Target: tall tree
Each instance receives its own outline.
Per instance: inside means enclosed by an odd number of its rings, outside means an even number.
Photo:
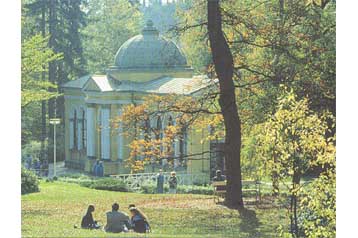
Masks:
[[[243,207],[241,173],[240,155],[241,149],[241,124],[236,103],[235,87],[233,79],[233,72],[234,68],[233,59],[229,46],[224,36],[222,28],[222,19],[219,0],[207,0],[208,18],[208,30],[211,50],[216,73],[219,79],[220,91],[219,103],[223,117],[225,128],[225,147],[224,151],[227,170],[227,191],[225,199],[225,203],[229,206],[238,207]]]
[[[62,1],[54,0],[52,1],[48,1],[46,6],[48,10],[48,25],[50,38],[49,39],[49,46],[54,52],[63,54],[63,59],[51,62],[49,65],[49,80],[59,86],[58,90],[61,94],[61,85],[66,82],[79,76],[87,72],[84,70],[85,64],[82,47],[82,43],[80,29],[86,25],[85,16],[81,7],[87,2],[83,0],[60,0]],[[55,99],[50,99],[48,103],[48,118],[59,117],[64,121],[64,102],[63,97],[58,97]],[[52,149],[53,143],[53,130],[50,126],[48,136],[49,141],[48,154],[48,158],[52,161],[53,153]],[[58,146],[58,152],[62,158],[63,152],[60,146]],[[58,140],[60,144],[64,144],[63,137],[59,137]],[[63,135],[63,130],[60,130],[59,136]],[[65,127],[62,123],[62,129]]]
[[[91,73],[105,73],[106,69],[114,64],[114,58],[117,51],[122,44],[127,40],[140,32],[142,21],[142,16],[136,5],[132,5],[126,0],[107,0],[105,1],[89,1],[87,8],[87,18],[88,24],[82,31],[84,43],[83,46],[85,55],[87,62],[87,71]]]

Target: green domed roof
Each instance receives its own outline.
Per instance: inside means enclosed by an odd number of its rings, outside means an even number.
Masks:
[[[176,44],[172,41],[160,36],[158,30],[153,26],[153,22],[149,20],[142,31],[142,34],[135,36],[125,42],[119,49],[115,57],[115,66],[119,69],[130,69],[153,68],[177,68],[188,67],[186,59],[184,55]]]

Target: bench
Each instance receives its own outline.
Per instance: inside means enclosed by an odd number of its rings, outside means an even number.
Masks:
[[[259,181],[249,180],[243,180],[242,183],[242,189],[243,195],[246,194],[255,193],[255,200],[257,204],[261,199],[260,183]],[[225,197],[226,191],[226,180],[224,181],[213,181],[212,184],[214,191],[214,202],[219,202],[221,197],[222,198]]]

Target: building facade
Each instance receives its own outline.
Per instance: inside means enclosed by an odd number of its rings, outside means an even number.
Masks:
[[[103,161],[105,175],[124,174],[130,172],[130,168],[125,166],[125,161],[129,156],[129,145],[131,139],[120,132],[127,129],[120,126],[115,129],[111,127],[111,120],[121,115],[124,106],[134,103],[140,104],[145,96],[152,94],[166,95],[171,94],[189,95],[194,97],[200,94],[202,90],[211,85],[211,81],[205,76],[194,76],[192,68],[187,65],[187,60],[178,46],[172,41],[161,36],[150,20],[140,34],[130,39],[121,46],[115,56],[114,66],[109,67],[105,75],[87,75],[63,85],[65,104],[65,162],[66,166],[90,172],[94,163],[98,159]],[[187,128],[183,145],[176,144],[175,157],[179,152],[178,148],[187,155],[193,155],[186,162],[185,166],[178,168],[172,167],[167,170],[180,169],[182,173],[195,174],[201,174],[204,182],[209,180],[211,169],[210,154],[202,152],[210,150],[210,142],[201,143],[202,139],[210,131],[206,130],[199,131],[194,128]],[[165,128],[175,115],[168,115],[158,118],[150,118],[150,126]],[[146,167],[146,172],[152,172],[153,168]]]

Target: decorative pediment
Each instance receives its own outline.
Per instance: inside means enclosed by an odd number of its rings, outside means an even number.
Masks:
[[[100,87],[99,86],[92,77],[90,78],[89,79],[84,86],[82,90],[85,91],[95,91],[99,92],[102,91]]]

